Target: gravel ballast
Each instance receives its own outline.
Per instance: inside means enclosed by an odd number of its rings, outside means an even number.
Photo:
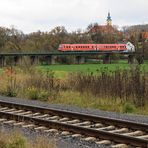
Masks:
[[[11,102],[27,104],[32,105],[56,109],[71,111],[82,113],[84,113],[92,115],[96,115],[100,116],[113,118],[125,120],[132,121],[134,121],[138,123],[144,123],[148,124],[148,116],[140,115],[124,114],[112,112],[107,111],[103,111],[95,109],[86,109],[74,106],[68,105],[48,104],[50,103],[45,102],[28,100],[26,99],[13,98],[0,96],[0,100],[5,101],[7,100]],[[89,148],[94,147],[102,147],[104,146],[99,146],[92,142],[88,142],[81,140],[78,138],[74,138],[62,136],[56,136],[56,143],[57,147],[76,148],[81,148],[85,147]],[[46,133],[34,132],[36,131],[30,131],[30,129],[24,130],[23,128],[23,133],[29,137],[29,136],[33,137],[37,135],[42,135],[50,138],[54,136],[50,134],[43,135]],[[13,129],[11,125],[0,125],[0,130],[3,129],[3,130],[6,129],[6,131],[11,131],[8,129]],[[20,130],[22,130],[21,128]]]

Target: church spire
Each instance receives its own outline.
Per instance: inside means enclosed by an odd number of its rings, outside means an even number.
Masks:
[[[112,25],[112,20],[110,14],[110,12],[108,12],[107,21],[107,25],[110,26]]]

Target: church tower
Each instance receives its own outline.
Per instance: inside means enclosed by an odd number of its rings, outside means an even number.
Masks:
[[[112,26],[112,18],[111,20],[110,12],[108,12],[107,20],[107,24],[108,26]]]

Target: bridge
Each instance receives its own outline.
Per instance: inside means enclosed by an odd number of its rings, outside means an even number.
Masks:
[[[103,62],[104,63],[111,63],[111,55],[115,54],[126,55],[127,55],[129,64],[130,63],[134,63],[136,54],[137,55],[139,55],[143,57],[142,53],[136,52],[117,52],[119,51],[113,52],[106,52],[93,51],[89,51],[85,52],[57,52],[39,53],[0,53],[0,67],[6,66],[7,64],[6,60],[7,61],[11,61],[9,63],[16,65],[18,64],[16,63],[22,62],[23,57],[28,57],[30,60],[31,64],[38,63],[39,63],[40,59],[44,59],[44,62],[45,60],[47,64],[55,64],[56,60],[56,57],[60,57],[65,56],[70,57],[68,56],[73,56],[75,60],[74,59],[74,63],[79,64],[85,63],[85,60],[86,56],[93,56],[104,55]]]

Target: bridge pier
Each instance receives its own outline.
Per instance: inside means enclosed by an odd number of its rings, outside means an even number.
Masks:
[[[75,59],[75,64],[84,64],[85,62],[85,57],[83,56],[76,56]]]
[[[39,62],[39,57],[37,56],[30,56],[30,61],[31,65],[38,64]]]
[[[19,64],[22,64],[22,56],[14,56],[14,64],[15,66]]]
[[[5,58],[4,56],[0,56],[0,67],[4,67],[6,63]]]
[[[129,55],[128,58],[128,64],[136,64],[138,62],[135,57],[135,55]]]
[[[46,63],[49,65],[55,64],[56,63],[56,59],[55,61],[56,57],[52,55],[53,56],[46,56],[45,59]]]
[[[105,54],[103,58],[103,64],[111,64],[111,55],[109,54]]]
[[[135,59],[137,59],[138,64],[144,64],[144,56],[142,55],[143,56],[139,56]]]

